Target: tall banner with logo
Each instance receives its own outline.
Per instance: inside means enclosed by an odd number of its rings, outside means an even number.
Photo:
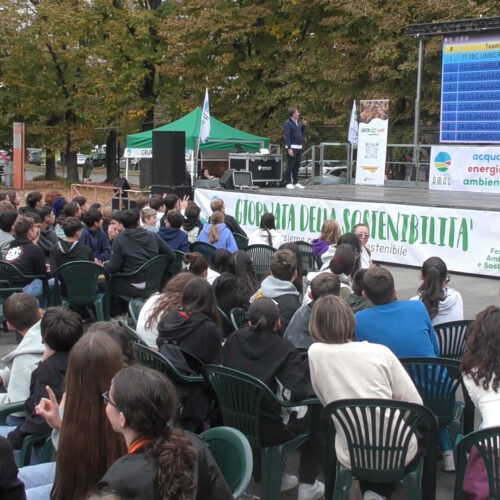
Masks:
[[[500,147],[494,147],[442,146],[432,146],[431,151],[431,160],[429,174],[429,188],[435,190],[478,192],[500,194]]]
[[[446,262],[449,270],[453,271],[500,277],[500,225],[497,220],[500,212],[441,208],[437,211],[435,207],[339,200],[330,200],[256,194],[252,192],[238,192],[195,189],[195,202],[201,207],[204,218],[211,214],[210,203],[213,199],[224,199],[226,212],[232,214],[248,234],[258,228],[261,216],[269,212],[275,215],[277,229],[286,241],[310,241],[319,235],[323,223],[328,219],[337,219],[342,233],[349,232],[355,224],[362,222],[370,227],[370,238],[367,244],[375,261],[401,264],[420,267],[423,261],[431,256],[439,256]]]
[[[357,160],[356,165],[356,176],[355,183],[367,185],[384,185],[385,175],[385,166],[387,145],[388,127],[389,101],[386,99],[382,100],[360,100],[360,107]]]

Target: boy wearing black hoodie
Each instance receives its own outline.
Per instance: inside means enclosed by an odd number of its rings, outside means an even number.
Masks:
[[[157,234],[150,232],[139,226],[140,212],[137,210],[127,210],[121,213],[122,222],[124,230],[115,237],[112,248],[111,259],[103,265],[111,275],[119,272],[126,273],[135,271],[152,258],[161,254],[167,256],[169,263],[175,259],[175,253]],[[134,297],[141,297],[143,279],[141,276],[136,276],[133,281],[122,278],[112,280],[113,289],[122,294]]]
[[[54,271],[63,264],[75,261],[84,260],[93,261],[94,259],[92,249],[79,241],[82,230],[82,225],[80,221],[77,217],[69,217],[64,221],[62,225],[65,236],[64,240],[59,238],[57,244],[50,250],[50,262],[51,270]]]

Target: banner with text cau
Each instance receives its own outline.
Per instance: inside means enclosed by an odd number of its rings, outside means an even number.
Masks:
[[[281,232],[287,241],[309,241],[319,237],[322,224],[328,219],[337,219],[343,233],[350,231],[355,224],[362,222],[368,225],[370,230],[369,248],[375,261],[415,266],[420,266],[429,256],[440,256],[451,271],[500,277],[500,225],[498,221],[500,212],[494,212],[393,204],[366,203],[341,200],[327,200],[257,194],[250,192],[236,192],[195,189],[195,201],[202,209],[202,215],[206,217],[211,213],[210,202],[214,199],[224,199],[227,214],[232,214],[248,234],[258,228],[261,216],[269,211],[275,215],[277,230]]]

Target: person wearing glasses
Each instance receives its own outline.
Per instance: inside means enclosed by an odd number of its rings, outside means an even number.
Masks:
[[[102,395],[106,406],[106,415],[114,431],[122,436],[129,451],[110,467],[99,483],[98,490],[113,490],[120,498],[139,499],[152,499],[159,498],[209,500],[229,500],[234,498],[207,446],[197,435],[171,427],[171,422],[177,408],[176,393],[173,385],[163,373],[144,367],[132,366],[120,370],[112,380],[110,389]]]
[[[366,269],[374,265],[371,259],[371,251],[366,246],[368,242],[370,236],[370,232],[369,227],[365,224],[360,223],[355,225],[352,229],[352,233],[356,235],[359,238],[361,246],[360,263],[360,269]]]

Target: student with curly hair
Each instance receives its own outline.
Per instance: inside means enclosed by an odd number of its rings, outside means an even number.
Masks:
[[[500,308],[495,306],[489,306],[484,310],[478,313],[475,320],[470,326],[467,333],[467,342],[465,352],[461,364],[465,386],[475,406],[479,410],[482,419],[481,428],[500,426],[500,355],[498,349],[500,338]],[[463,484],[463,490],[476,500],[486,500],[490,498],[488,477],[485,465],[477,448],[473,447],[469,456]]]
[[[154,370],[143,367],[128,367],[119,371],[113,379],[109,391],[103,394],[108,419],[115,432],[122,435],[128,448],[128,453],[113,464],[100,481],[98,489],[110,488],[121,497],[141,499],[183,500],[229,500],[233,497],[213,457],[201,439],[194,434],[171,427],[169,423],[174,415],[176,404],[176,397],[174,387],[164,375]]]

